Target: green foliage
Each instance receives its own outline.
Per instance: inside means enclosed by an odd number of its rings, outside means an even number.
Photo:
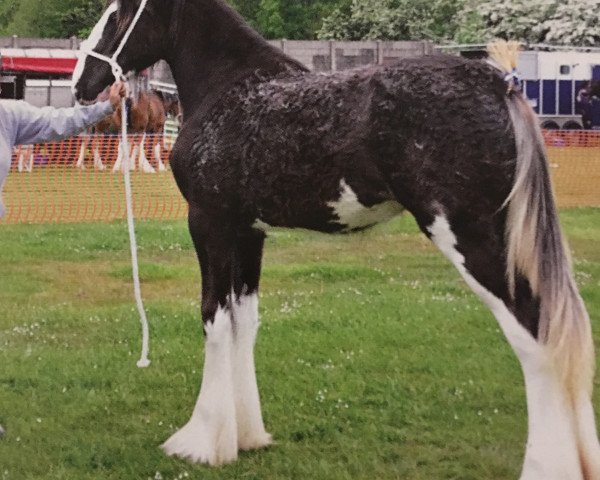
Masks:
[[[456,22],[457,16],[463,6],[463,0],[353,0],[350,5],[337,9],[329,16],[324,19],[322,27],[318,33],[318,37],[324,39],[357,40],[375,39],[390,40],[419,40],[424,39],[439,40],[452,38],[458,26]]]
[[[281,8],[279,0],[261,0],[256,17],[256,25],[258,28],[266,38],[280,38],[285,37],[284,21],[281,15]]]
[[[103,4],[95,0],[79,0],[73,8],[61,15],[61,23],[63,32],[67,36],[77,36],[81,38],[87,38],[101,14],[103,10]]]
[[[12,35],[53,38],[67,38],[71,36],[86,36],[97,20],[104,7],[104,2],[97,0],[0,0],[0,35]]]
[[[409,40],[429,39],[438,42],[481,43],[497,37],[521,40],[532,43],[546,43],[600,46],[600,19],[597,14],[600,0],[339,0],[228,0],[252,26],[267,38],[308,39],[314,38],[356,40],[368,39]],[[72,36],[86,37],[98,18],[104,6],[103,0],[0,0],[0,35],[66,38]]]
[[[19,10],[20,6],[21,0],[4,0],[0,2],[0,32],[5,30],[8,25],[12,22],[15,15]]]
[[[231,5],[256,29],[267,38],[308,39],[313,39],[322,22],[322,18],[328,15],[336,8],[349,2],[348,0],[230,0]]]
[[[488,39],[486,35],[484,21],[477,9],[478,1],[476,0],[469,0],[458,14],[457,19],[457,28],[454,34],[453,40],[460,44],[478,44],[485,43]]]
[[[16,3],[11,0],[3,0],[0,11],[8,13],[2,16],[1,20],[0,33],[4,35],[34,36],[45,37],[63,37],[60,25],[60,17],[61,13],[67,10],[70,2],[58,0],[20,0]]]
[[[531,43],[545,43],[565,45],[600,46],[600,19],[596,13],[600,5],[598,0],[531,0],[492,0],[480,1],[472,0],[461,14],[460,22],[461,26],[457,34],[457,39],[464,42],[475,41],[485,41],[495,38],[513,39]]]

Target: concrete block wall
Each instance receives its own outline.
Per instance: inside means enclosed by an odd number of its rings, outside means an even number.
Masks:
[[[322,41],[271,40],[270,43],[305,65],[314,72],[330,72],[374,64],[387,65],[403,58],[425,55],[434,52],[434,46],[431,42],[421,41]],[[0,37],[0,48],[54,48],[79,49],[80,40],[74,37],[67,39],[41,39],[14,36],[10,37]],[[150,79],[168,83],[173,83],[172,75],[168,66],[165,62],[160,62],[153,67],[150,75]]]

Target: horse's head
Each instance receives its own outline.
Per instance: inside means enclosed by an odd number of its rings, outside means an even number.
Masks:
[[[81,46],[79,59],[73,75],[73,91],[78,101],[85,103],[95,101],[97,97],[114,79],[111,67],[107,62],[86,53],[92,51],[107,57],[111,58],[119,47],[129,28],[132,24],[140,6],[140,0],[113,0],[91,32],[90,36]],[[140,71],[152,65],[165,56],[168,50],[172,28],[171,21],[176,4],[182,0],[148,0],[116,60],[123,72]]]

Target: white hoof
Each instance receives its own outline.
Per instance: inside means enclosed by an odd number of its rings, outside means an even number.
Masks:
[[[218,429],[212,428],[207,428],[206,423],[197,418],[192,418],[188,423],[166,441],[161,447],[169,456],[176,456],[189,460],[194,463],[202,463],[216,466],[234,462],[237,458],[238,448],[236,434],[236,425],[232,422],[227,422]]]

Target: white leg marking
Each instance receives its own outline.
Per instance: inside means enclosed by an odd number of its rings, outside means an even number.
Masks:
[[[258,297],[256,293],[249,295],[242,295],[233,307],[234,327],[234,340],[232,356],[238,435],[238,441],[240,449],[245,450],[257,449],[270,445],[272,441],[271,436],[265,430],[261,410],[259,394],[257,385],[253,352],[259,324],[258,317]]]
[[[230,463],[237,459],[238,445],[231,358],[233,338],[232,331],[231,313],[227,310],[218,307],[213,324],[206,324],[205,360],[202,384],[199,396],[191,418],[187,424],[161,446],[167,454],[189,459],[194,462],[215,465]]]
[[[526,451],[521,480],[581,480],[582,476],[578,455],[573,413],[568,404],[564,390],[552,365],[548,352],[519,323],[503,302],[484,287],[468,272],[464,265],[465,260],[462,254],[456,250],[457,240],[445,216],[439,215],[428,229],[433,241],[455,266],[470,287],[492,311],[505,335],[520,361],[524,374],[527,398],[529,431]]]
[[[18,172],[21,173],[24,171],[24,157],[23,148],[22,146],[19,150],[18,166],[17,167]]]
[[[119,139],[118,150],[118,155],[112,170],[113,173],[116,173],[122,170],[123,166],[122,164],[123,158],[122,142]]]
[[[100,153],[100,149],[97,145],[94,151],[94,168],[97,170],[104,170],[105,168],[104,164],[103,164]]]
[[[130,171],[134,171],[136,169],[136,165],[138,154],[139,147],[138,144],[134,144],[132,149],[129,160],[129,169]]]
[[[139,164],[140,170],[145,173],[155,173],[155,170],[148,160],[145,151],[145,145],[146,135],[145,132],[140,143],[140,147]]]
[[[27,162],[25,169],[26,171],[31,173],[33,169],[34,161],[34,150],[33,146],[29,146],[27,152],[28,157]]]
[[[84,169],[85,168],[84,163],[87,146],[86,141],[82,140],[80,151],[76,165],[76,168]]]
[[[575,409],[576,413],[576,420],[578,428],[581,455],[584,461],[590,479],[600,479],[600,449],[593,406],[590,398],[584,394],[578,401]]]
[[[161,153],[162,153],[161,143],[160,141],[156,141],[156,139],[152,139],[157,143],[154,144],[153,151],[154,158],[156,162],[158,171],[161,172],[166,170],[166,168],[163,162],[162,161]]]

